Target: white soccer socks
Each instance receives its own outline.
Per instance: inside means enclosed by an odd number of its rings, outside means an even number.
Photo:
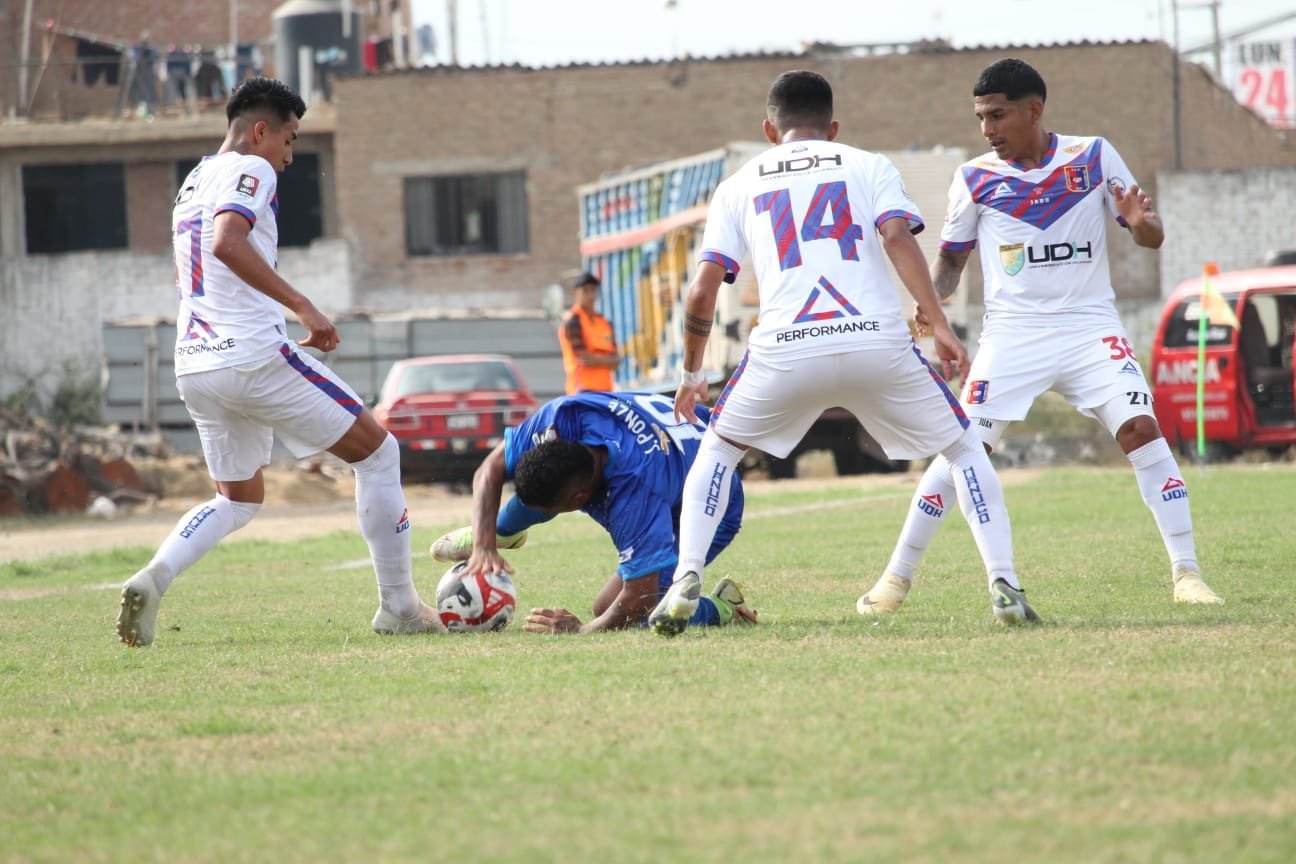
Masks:
[[[412,580],[410,529],[406,500],[400,482],[399,445],[389,433],[383,443],[365,459],[351,464],[357,481],[355,490],[357,517],[361,534],[369,547],[378,585],[381,607],[401,619],[408,619],[420,613],[422,604]]]

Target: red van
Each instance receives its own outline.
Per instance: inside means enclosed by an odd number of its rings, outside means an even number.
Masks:
[[[1221,273],[1210,278],[1212,288],[1222,296],[1236,316],[1239,327],[1211,323],[1207,326],[1203,409],[1208,458],[1226,458],[1248,449],[1264,448],[1277,455],[1296,442],[1296,409],[1292,400],[1296,382],[1292,355],[1296,345],[1296,266],[1277,266]],[[1202,279],[1194,278],[1181,283],[1167,300],[1152,347],[1151,374],[1155,414],[1165,437],[1185,455],[1197,455],[1197,369]]]

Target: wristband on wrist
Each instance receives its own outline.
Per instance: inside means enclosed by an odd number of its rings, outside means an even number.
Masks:
[[[681,367],[681,385],[691,388],[695,388],[706,380],[706,375],[702,370],[690,371]]]

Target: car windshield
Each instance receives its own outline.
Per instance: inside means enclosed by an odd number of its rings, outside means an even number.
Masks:
[[[416,365],[406,368],[397,383],[394,396],[398,397],[419,393],[450,393],[477,390],[517,390],[517,383],[508,365],[498,361],[479,361],[465,363]]]
[[[1168,348],[1194,346],[1199,344],[1202,310],[1200,299],[1196,297],[1189,297],[1178,304],[1167,322],[1163,343]],[[1233,329],[1228,325],[1207,322],[1205,345],[1216,346],[1231,344]],[[1238,294],[1222,294],[1230,309],[1235,308]]]

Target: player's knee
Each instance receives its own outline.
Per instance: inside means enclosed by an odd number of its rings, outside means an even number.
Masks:
[[[392,471],[399,473],[400,459],[400,450],[395,438],[388,432],[377,448],[365,458],[351,464],[352,469],[357,473],[377,474]]]
[[[1147,415],[1138,415],[1127,420],[1119,426],[1115,434],[1115,438],[1124,453],[1129,453],[1162,437],[1159,427],[1155,420]]]
[[[262,505],[260,503],[240,502],[231,502],[230,506],[233,522],[233,530],[237,530],[248,524],[255,517]]]

